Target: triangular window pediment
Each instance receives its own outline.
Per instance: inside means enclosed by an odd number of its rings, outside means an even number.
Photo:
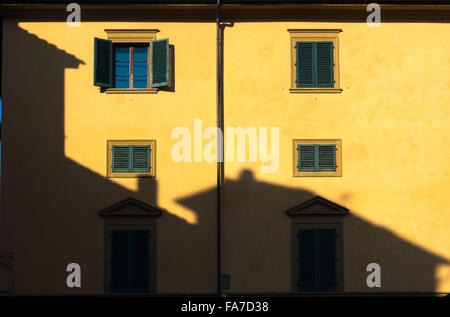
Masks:
[[[160,216],[164,210],[160,208],[152,206],[130,197],[126,199],[116,203],[111,206],[106,208],[99,212],[99,215],[103,217],[110,216]]]
[[[293,207],[286,211],[289,216],[302,215],[346,215],[349,211],[348,209],[342,206],[332,202],[320,196],[317,196],[311,199]]]

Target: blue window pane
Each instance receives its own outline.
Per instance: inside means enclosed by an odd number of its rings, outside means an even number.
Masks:
[[[134,77],[133,80],[133,87],[136,88],[147,88],[147,78],[146,76],[144,77]]]
[[[129,88],[129,77],[127,76],[125,77],[116,77],[115,80],[115,87],[118,88]]]
[[[148,47],[134,47],[133,50],[133,88],[147,88],[148,86],[147,78],[148,72]]]
[[[134,62],[133,65],[133,72],[135,76],[147,76],[147,74],[148,66],[146,62]]]
[[[115,50],[115,60],[124,61],[129,61],[129,47],[116,47]]]
[[[129,63],[127,62],[116,62],[115,69],[115,74],[121,76],[129,76]]]
[[[130,52],[131,46],[128,47],[118,46],[115,49],[115,59],[114,63],[115,79],[115,87],[117,88],[148,88],[148,47],[134,46],[132,52],[132,57],[130,62]],[[131,74],[133,77],[133,82],[131,87],[129,82]]]
[[[133,60],[136,61],[147,61],[148,57],[148,47],[134,47],[133,50]]]

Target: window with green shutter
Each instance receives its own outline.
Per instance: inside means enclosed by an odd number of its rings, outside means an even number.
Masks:
[[[138,141],[108,141],[108,177],[126,177],[155,176],[156,150],[156,140],[140,140]]]
[[[303,145],[299,144],[297,147],[298,155],[298,171],[336,171],[336,144],[313,144]]]
[[[291,75],[289,93],[341,93],[339,73],[339,33],[343,31],[340,29],[288,29],[290,36],[291,66]]]
[[[110,266],[111,270],[110,283],[110,289],[112,293],[148,293],[150,289],[150,231],[145,229],[140,230],[111,230],[111,237]]]
[[[341,164],[341,140],[294,140],[294,176],[340,176],[342,171]]]
[[[333,71],[334,67],[333,54],[333,42],[300,42],[296,42],[296,88],[334,88],[334,76]]]
[[[94,39],[94,85],[104,88],[106,92],[123,91],[157,91],[154,88],[170,87],[170,75],[169,68],[170,64],[169,43],[169,39],[155,40],[141,40],[136,43],[130,42],[124,42],[123,36],[134,33],[130,30],[120,37],[112,30],[108,30],[113,35],[107,34],[115,40],[109,40],[97,38]]]
[[[297,234],[298,244],[298,290],[304,292],[327,291],[336,291],[337,287],[337,274],[336,233],[336,229],[332,228],[328,229],[311,229],[298,229]]]
[[[112,172],[150,172],[150,153],[151,149],[149,145],[112,145]]]
[[[305,201],[303,201],[289,208],[285,213],[290,217],[291,225],[291,239],[292,245],[291,252],[292,266],[294,269],[291,276],[291,284],[293,292],[325,292],[344,291],[343,283],[344,279],[343,246],[344,216],[348,214],[349,210],[343,206],[319,196],[315,196]]]

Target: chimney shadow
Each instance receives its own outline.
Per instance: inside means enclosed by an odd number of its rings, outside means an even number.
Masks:
[[[291,266],[292,262],[290,217],[285,212],[290,208],[319,195],[314,192],[300,188],[288,187],[256,179],[251,170],[243,169],[238,179],[226,179],[223,187],[222,234],[222,242],[223,274],[231,274],[231,293],[282,293],[291,288]],[[386,228],[373,224],[360,216],[364,211],[351,210],[343,218],[343,268],[345,292],[435,292],[438,286],[436,274],[437,267],[442,264],[450,264],[448,260],[412,243]],[[217,189],[213,187],[190,196],[177,199],[178,203],[193,210],[201,209],[205,201],[214,201]],[[366,266],[371,263],[378,263],[381,267],[381,288],[368,288],[365,281],[370,272],[366,272]]]

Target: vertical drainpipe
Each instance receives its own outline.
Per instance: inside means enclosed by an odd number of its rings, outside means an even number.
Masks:
[[[222,276],[221,267],[221,197],[223,174],[223,152],[224,154],[223,135],[223,93],[222,54],[222,40],[220,14],[220,9],[221,1],[217,0],[216,23],[216,51],[217,83],[217,104],[216,108],[217,114],[217,130],[221,130],[217,134],[217,295],[222,296],[221,274]]]

